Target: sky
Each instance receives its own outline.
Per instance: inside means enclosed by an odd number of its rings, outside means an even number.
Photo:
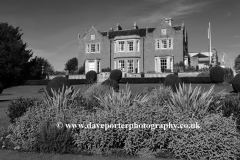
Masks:
[[[208,31],[209,22],[211,23],[212,47],[216,48],[220,61],[224,51],[227,56],[226,60],[226,67],[231,67],[234,63],[235,58],[240,54],[240,0],[0,0],[0,21],[21,29],[23,34],[22,38],[24,42],[28,44],[28,48],[33,50],[33,57],[39,56],[48,60],[53,66],[55,70],[59,71],[63,70],[65,65],[68,60],[74,57],[78,57],[78,35],[83,36],[86,30],[89,30],[93,24],[98,31],[108,31],[111,27],[116,28],[116,24],[119,23],[123,29],[132,29],[135,21],[139,28],[156,27],[160,24],[164,17],[173,19],[172,25],[179,25],[184,21],[188,34],[189,52],[199,52],[208,51]]]

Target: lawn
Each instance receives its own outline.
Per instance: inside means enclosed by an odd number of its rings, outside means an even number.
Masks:
[[[40,98],[43,96],[43,92],[40,91],[46,86],[42,86],[38,85],[39,86],[18,86],[5,89],[1,95],[0,96],[0,127],[6,127],[10,124],[9,119],[6,114],[7,108],[11,101],[20,97],[29,98]],[[109,159],[137,159],[135,158],[123,158],[94,156],[90,156],[70,155],[46,154],[30,153],[19,152],[7,150],[0,150],[0,159],[9,160],[13,160],[17,159],[22,160],[26,160],[35,159],[33,160],[49,159],[53,160],[57,159],[61,160],[62,159],[77,160],[75,159],[92,160],[96,160],[96,159],[100,160],[104,159],[108,160]],[[129,84],[131,90],[133,94],[140,92],[142,92],[146,87],[150,88],[150,89],[158,86],[158,84]],[[223,84],[225,85],[215,85],[214,90],[214,92],[219,92],[223,90],[224,90],[229,93],[233,90],[231,86],[232,85]],[[211,84],[201,84],[200,86],[205,90],[209,89],[211,86]],[[83,87],[85,85],[75,85],[74,87],[75,89],[79,89]],[[120,84],[120,89],[123,89],[127,86],[124,84]],[[193,83],[192,87],[196,87],[198,85]],[[150,159],[148,158],[143,158],[146,159]],[[155,158],[150,158],[153,159],[157,159]]]

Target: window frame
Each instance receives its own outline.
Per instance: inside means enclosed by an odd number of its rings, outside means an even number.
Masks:
[[[132,40],[128,40],[127,42],[127,46],[128,50],[126,51],[130,52],[134,52],[134,41]],[[132,44],[132,46],[130,46],[130,44],[131,42]],[[130,50],[130,48],[131,47],[132,50]]]
[[[91,35],[91,40],[95,40],[95,35]]]
[[[166,35],[167,34],[167,30],[165,29],[161,29],[161,35]]]
[[[99,43],[87,43],[86,46],[86,53],[100,53],[101,48],[101,44]],[[93,46],[95,47],[92,47]]]
[[[118,41],[118,52],[125,52],[125,41]],[[120,45],[120,43],[121,43],[121,44]]]
[[[155,46],[155,50],[169,50],[173,49],[173,38],[159,38],[161,39],[156,39]],[[163,41],[166,41],[166,44],[163,43]],[[165,44],[165,48],[164,46]]]
[[[125,60],[119,60],[118,63],[118,69],[122,70],[123,68],[125,71]],[[120,62],[121,62],[121,63],[120,64]],[[122,68],[122,66],[123,66],[123,67]]]
[[[134,60],[130,59],[128,60],[127,61],[127,72],[131,71],[131,73],[134,73]],[[133,63],[130,63],[131,62]],[[130,64],[131,64],[131,65],[130,66]]]

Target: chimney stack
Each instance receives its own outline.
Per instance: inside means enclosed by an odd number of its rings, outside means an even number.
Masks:
[[[121,25],[120,27],[119,23],[115,26],[117,26],[116,29],[116,31],[118,31],[122,30]]]
[[[171,27],[172,25],[172,21],[174,21],[170,18],[166,18],[164,19],[166,23],[168,23]]]
[[[133,25],[134,29],[138,29],[138,27],[135,21],[134,23],[134,27]]]

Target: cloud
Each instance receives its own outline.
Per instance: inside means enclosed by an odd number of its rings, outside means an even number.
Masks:
[[[162,0],[143,0],[149,3],[149,5],[151,5],[160,6],[158,7],[147,15],[144,15],[138,19],[140,22],[147,23],[154,23],[159,21],[166,17],[173,18],[186,16],[196,12],[200,12],[204,10],[202,9],[209,4],[213,2],[211,1],[206,1],[196,2],[195,0],[193,4],[192,1],[186,0]]]

